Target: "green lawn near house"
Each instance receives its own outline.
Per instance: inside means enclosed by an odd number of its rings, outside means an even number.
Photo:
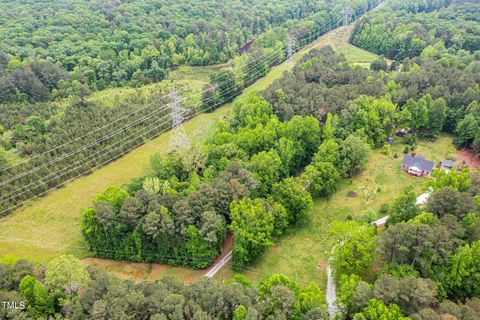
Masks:
[[[242,273],[254,281],[259,281],[266,276],[275,273],[282,273],[302,284],[307,284],[312,281],[323,287],[326,285],[326,275],[325,270],[327,259],[327,253],[333,245],[335,240],[330,236],[329,232],[332,221],[338,220],[342,221],[350,217],[356,220],[366,221],[365,210],[371,208],[377,211],[383,203],[389,203],[397,197],[405,186],[412,185],[418,193],[422,194],[422,187],[427,178],[412,176],[400,170],[400,166],[405,145],[401,144],[401,139],[397,139],[390,155],[384,155],[381,149],[373,150],[366,168],[359,176],[351,180],[346,180],[335,194],[326,199],[316,199],[313,210],[306,221],[281,238],[254,263]],[[451,135],[442,134],[436,141],[419,140],[416,152],[428,159],[437,162],[443,159],[451,152],[453,139]],[[230,265],[216,276],[221,280],[227,279],[233,275]]]

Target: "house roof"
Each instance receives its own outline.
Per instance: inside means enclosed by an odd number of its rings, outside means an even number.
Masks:
[[[402,161],[402,164],[407,166],[410,167],[414,167],[414,166],[423,171],[428,172],[432,172],[434,167],[434,163],[435,162],[424,159],[424,157],[420,156],[413,157],[409,155],[405,155]]]
[[[456,167],[456,165],[455,161],[451,160],[442,160],[441,163],[441,167],[454,168]]]

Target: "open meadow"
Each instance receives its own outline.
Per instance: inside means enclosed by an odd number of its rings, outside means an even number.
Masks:
[[[242,273],[254,281],[258,281],[271,273],[282,273],[304,285],[312,281],[324,288],[326,284],[326,275],[325,270],[327,259],[327,253],[331,248],[335,240],[329,233],[331,222],[337,220],[341,221],[350,217],[356,220],[366,221],[365,210],[370,208],[377,211],[383,203],[389,203],[396,198],[405,186],[412,185],[419,195],[426,178],[412,176],[400,170],[400,165],[403,155],[404,145],[400,143],[400,138],[392,149],[392,155],[384,155],[379,148],[371,152],[366,169],[356,179],[344,181],[338,191],[328,198],[315,201],[313,209],[307,220],[291,231],[277,242],[269,249],[253,264]],[[436,162],[443,160],[451,152],[453,136],[443,134],[436,141],[419,140],[416,153]],[[233,273],[230,265],[217,274],[217,279],[225,280],[231,277]],[[394,157],[395,152],[399,157]]]
[[[0,256],[29,259],[38,262],[47,262],[62,254],[69,253],[82,258],[88,258],[88,253],[80,233],[80,209],[90,206],[95,196],[111,185],[120,185],[144,173],[151,155],[156,152],[166,152],[170,133],[166,132],[105,166],[87,175],[66,183],[64,187],[52,191],[44,197],[34,200],[7,216],[0,219]],[[156,265],[130,263],[97,259],[87,259],[85,263],[93,264],[120,277],[138,279],[158,279],[168,275],[176,277],[181,280],[189,282],[197,279],[203,275],[203,271],[194,271],[185,268]],[[177,84],[181,86],[192,86],[193,93],[201,88],[208,78],[208,72],[199,67],[189,68],[184,67],[174,71],[170,75],[171,79],[162,84],[146,86],[141,89],[126,88],[113,90],[106,90],[91,97],[94,101],[110,104],[126,99],[128,94],[137,93],[147,96],[156,91],[158,86]],[[322,36],[298,52],[289,60],[275,67],[265,76],[246,89],[239,97],[266,89],[274,80],[280,78],[283,72],[292,68],[299,59],[311,49],[327,45],[332,37],[337,33],[338,29]],[[216,122],[227,114],[231,107],[230,103],[210,113],[203,113],[184,123],[186,132],[193,142],[203,140],[214,130]]]

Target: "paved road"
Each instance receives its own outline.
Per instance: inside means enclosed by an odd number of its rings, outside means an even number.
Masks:
[[[328,280],[327,282],[326,301],[328,306],[327,310],[329,314],[331,319],[335,318],[335,315],[338,313],[339,309],[335,303],[336,299],[337,299],[335,282],[334,282],[332,274],[332,270],[329,264],[327,266],[327,276]]]
[[[231,259],[232,255],[232,251],[230,250],[222,259],[215,264],[211,266],[207,273],[206,272],[205,277],[207,277],[212,278],[227,262]]]

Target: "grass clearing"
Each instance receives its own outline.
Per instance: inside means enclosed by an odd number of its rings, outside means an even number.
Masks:
[[[0,220],[0,256],[10,256],[27,259],[38,262],[47,262],[62,254],[69,253],[82,258],[89,257],[80,232],[80,209],[90,206],[95,196],[111,185],[120,185],[135,177],[142,175],[153,153],[166,151],[170,134],[168,132],[148,142],[117,160],[87,175],[68,183],[64,187],[52,191],[44,197],[32,201],[23,207]],[[183,281],[192,281],[202,276],[202,272],[183,268],[160,265],[141,264],[97,259],[89,259],[84,262],[93,264],[120,277],[139,279],[158,279],[166,275],[174,276]],[[245,90],[241,96],[266,89],[274,80],[280,78],[283,72],[291,69],[298,60],[311,49],[328,44],[328,38],[335,30],[321,37],[294,55],[290,60],[275,67],[264,77]],[[227,114],[231,107],[230,103],[210,113],[203,113],[186,122],[183,126],[191,139],[200,142],[214,130],[216,122]],[[155,84],[141,89],[130,88],[116,89],[109,89],[96,94],[90,99],[97,99],[108,104],[128,97],[128,95],[142,89],[145,95],[155,90]],[[182,73],[189,73],[199,81],[203,81],[199,67],[187,67],[172,72],[172,78]],[[178,80],[171,80],[192,83],[192,80]]]
[[[379,56],[375,54],[355,46],[349,43],[349,38],[351,33],[353,29],[353,23],[345,29],[338,29],[329,39],[329,43],[336,52],[343,54],[348,62],[365,68],[369,68],[372,62],[379,58]],[[388,63],[392,61],[387,59]]]
[[[405,186],[412,185],[420,195],[425,178],[412,176],[400,170],[400,165],[403,155],[404,146],[397,140],[392,154],[397,153],[397,158],[383,154],[379,149],[372,151],[368,165],[361,175],[352,180],[345,181],[336,193],[327,199],[316,199],[314,208],[306,221],[283,237],[251,266],[242,273],[254,281],[258,281],[267,276],[274,273],[281,273],[306,286],[312,280],[324,289],[326,282],[325,268],[327,259],[327,253],[333,245],[334,239],[329,235],[330,224],[336,220],[344,221],[349,215],[356,220],[364,220],[363,211],[369,208],[378,210],[383,203],[389,203],[396,198]],[[452,146],[453,136],[443,134],[435,141],[420,140],[416,152],[426,158],[437,162],[445,158]],[[217,275],[219,280],[227,279],[233,275],[230,266]],[[357,196],[351,197],[353,191]]]

